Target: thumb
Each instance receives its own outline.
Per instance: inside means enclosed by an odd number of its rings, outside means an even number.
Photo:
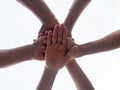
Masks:
[[[66,55],[67,59],[73,58],[74,55],[78,48],[78,46],[76,45],[74,46],[70,49]]]

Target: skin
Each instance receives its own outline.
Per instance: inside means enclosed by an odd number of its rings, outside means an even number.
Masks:
[[[44,22],[48,22],[56,18],[55,17],[54,15],[50,10],[44,1],[45,0],[16,0],[23,5],[31,10],[38,18],[39,20],[40,18],[40,21],[44,23]],[[45,15],[45,13],[46,13],[46,14]]]
[[[46,39],[46,37],[41,37],[40,39],[36,41],[32,44],[30,44],[23,46],[15,48],[10,49],[0,50],[0,68],[6,67],[14,64],[29,60],[35,59],[39,60],[43,60],[44,59],[44,55],[42,47],[44,43],[43,43]]]
[[[50,31],[48,34],[47,45],[45,57],[45,68],[43,74],[43,75],[39,84],[37,88],[37,90],[51,90],[53,84],[56,76],[59,70],[65,66],[67,64],[70,57],[73,52],[74,54],[74,50],[75,52],[77,48],[75,47],[73,47],[70,51],[66,53],[67,39],[67,34],[65,30],[57,26],[56,25],[53,33],[53,37]]]
[[[74,0],[73,4],[72,5],[66,18],[64,21],[64,25],[67,26],[67,27],[71,34],[71,32],[77,20],[87,6],[90,2],[92,0]]]
[[[66,64],[66,67],[70,74],[73,79],[74,82],[77,88],[77,90],[94,90],[94,87],[93,86],[85,74],[79,66],[75,60],[76,59],[72,56],[75,55],[76,51],[75,53],[72,53],[74,54],[69,57],[72,59],[70,59],[68,64]],[[68,52],[71,48],[69,47],[72,47],[77,46],[76,52],[77,51],[79,47],[78,46],[78,45],[74,43],[74,42],[71,38],[67,37],[67,50]],[[66,27],[64,25],[64,29],[67,31],[68,31]]]
[[[57,22],[59,21],[57,21],[55,16],[54,15],[47,6],[44,2],[43,0],[33,0],[35,1],[31,0],[16,0],[18,1],[31,10],[39,19],[42,23],[42,26],[38,34],[38,39],[40,36],[47,35],[48,31],[51,30],[53,31],[54,26],[59,23]],[[89,0],[75,0],[73,3],[73,4],[64,22],[64,26],[65,25],[67,26],[69,31],[67,32],[69,37],[71,37],[71,32],[74,25],[80,15],[85,8],[88,4],[91,1]],[[81,90],[81,83],[83,81],[78,79],[76,82],[75,80],[77,80],[73,78],[79,78],[81,76],[79,76],[76,77],[75,73],[76,74],[81,75],[82,74],[81,71],[82,73],[81,69],[78,64],[74,63],[72,64],[76,66],[72,68],[74,69],[69,68],[69,69],[67,68],[70,73],[70,74],[74,80],[76,85],[78,90]],[[74,74],[73,75],[73,71],[77,66],[77,70],[79,71],[74,72],[75,74]],[[69,65],[72,65],[68,63],[66,67],[69,67]],[[87,84],[87,83],[85,84],[89,86],[91,84]],[[80,83],[80,84],[76,84],[76,83]],[[73,62],[72,60],[71,64]],[[88,90],[87,88],[86,90]]]
[[[72,58],[72,59],[66,66],[67,69],[73,79],[74,82],[77,88],[77,90],[94,90],[94,88],[87,77],[82,70],[75,60],[75,58]],[[64,25],[67,27],[63,27],[68,31],[69,31],[69,36],[71,37],[71,34],[73,27],[75,24],[78,18],[81,14],[82,12],[85,8],[90,2],[90,0],[75,0],[72,5],[72,7],[71,7],[69,12],[64,22]],[[70,38],[68,38],[69,45],[68,43],[67,47],[70,48],[68,47],[72,47],[76,44],[72,42],[74,41]]]
[[[98,40],[89,42],[84,44],[78,45],[78,48],[76,52],[76,53],[71,56],[72,58],[76,58],[87,55],[98,53],[112,50],[119,48],[120,48],[120,30],[116,30],[118,31],[113,32]],[[69,38],[68,42],[70,43],[68,46],[69,49],[70,46],[69,45],[73,45],[70,47],[74,47],[72,46],[76,45],[78,44],[76,44],[71,40]]]
[[[23,61],[30,59],[29,60],[33,58],[34,55],[34,59],[40,59],[44,58],[44,53],[43,55],[42,50],[40,51],[35,51],[38,53],[33,52],[32,54],[31,52],[39,49],[36,48],[32,46],[34,45],[25,45],[27,46],[19,47],[14,49],[6,50],[1,50],[0,52],[3,56],[1,57],[2,61],[3,59],[7,59],[8,61],[3,62],[2,63],[3,66],[7,66],[8,65],[13,64]],[[42,17],[41,20],[43,20],[44,24],[43,22],[43,27],[41,28],[41,32],[43,29],[43,31],[49,28],[50,30],[50,28],[53,29],[53,26],[57,23],[58,23],[56,19],[54,17],[53,20],[49,19],[46,19],[45,17],[45,21]],[[9,54],[6,58],[6,56],[4,57],[2,57],[7,54]],[[16,57],[16,55],[19,55],[19,57]],[[39,46],[35,44],[33,44],[36,46]],[[53,23],[53,24],[50,23],[54,22]],[[37,42],[38,41],[34,42],[37,43]],[[10,63],[8,62],[10,60]],[[73,27],[72,24],[71,26]],[[25,53],[24,51],[25,49]],[[9,53],[10,51],[10,54]],[[15,57],[12,57],[13,56]]]
[[[75,62],[74,58],[73,61],[71,58],[71,62],[70,60],[69,64],[66,65],[66,69],[67,67],[68,71],[73,72],[69,74],[72,76],[73,76],[74,79],[73,79],[77,87],[77,90],[94,90],[94,89],[91,83],[85,74],[82,70],[81,68],[77,67],[79,65]],[[76,72],[80,72],[76,74],[75,75]],[[69,69],[70,69],[71,70],[69,70]],[[79,77],[79,78],[78,79],[78,77]]]
[[[49,8],[48,7],[44,1],[45,0],[17,0],[17,1],[26,7],[35,14],[42,23],[42,25],[38,34],[38,38],[41,36],[46,34],[45,31],[52,30],[53,30],[54,27],[57,23],[58,25],[58,22],[56,18]]]

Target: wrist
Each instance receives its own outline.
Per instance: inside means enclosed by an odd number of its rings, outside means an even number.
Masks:
[[[45,70],[46,72],[50,72],[56,74],[57,74],[59,70],[51,68],[46,65],[45,66]]]
[[[54,17],[47,19],[42,21],[43,24],[48,24],[53,23],[51,24],[58,23],[58,20]]]
[[[78,47],[77,51],[76,51],[74,59],[75,58],[81,57],[85,55],[86,55],[86,47],[85,49],[84,45],[77,45]]]

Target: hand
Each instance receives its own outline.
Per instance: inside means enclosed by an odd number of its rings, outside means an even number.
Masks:
[[[67,50],[69,51],[73,46],[77,45],[74,41],[74,40],[71,36],[70,31],[69,33],[70,29],[69,31],[68,28],[64,25],[62,23],[62,26],[67,33]]]
[[[67,39],[67,34],[65,28],[64,29],[62,25],[61,27],[58,25],[56,25],[53,33],[53,37],[51,32],[48,32],[47,43],[46,53],[45,55],[46,63],[46,67],[51,70],[57,71],[67,64],[70,59],[71,55],[76,51],[76,47],[73,47],[70,51],[66,53]]]
[[[67,51],[71,50],[71,48],[73,48],[75,46],[76,47],[80,46],[75,43],[73,38],[69,37],[70,34],[68,33],[69,31],[68,28],[65,25],[62,25],[64,27],[65,31],[67,31],[67,35],[68,37],[67,37]],[[71,55],[71,59],[75,59],[75,58],[78,58],[77,52],[78,50],[77,49],[76,52]],[[80,47],[79,48],[80,48]]]
[[[73,46],[78,45],[73,41],[75,40],[71,37],[70,30],[68,30],[68,28],[63,24],[60,26],[64,28],[64,29],[67,33],[67,51],[69,51]]]
[[[67,38],[67,48],[68,52],[73,46],[78,46],[74,41],[72,38],[68,37]]]
[[[47,38],[47,36],[43,36],[38,39],[34,41],[33,46],[33,55],[34,59],[40,60],[44,60],[45,58],[45,53],[46,45],[45,45]]]
[[[47,22],[45,22],[43,23],[41,28],[40,29],[38,34],[38,38],[41,36],[47,35],[49,30],[53,31],[54,28],[57,23],[58,25],[58,21],[55,19],[52,20]]]

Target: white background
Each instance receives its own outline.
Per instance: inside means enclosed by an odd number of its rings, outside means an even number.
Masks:
[[[21,46],[32,43],[33,39],[37,37],[37,34],[41,26],[41,23],[35,15],[30,11],[15,0],[1,0],[0,5],[0,49],[6,49],[13,48]],[[80,44],[99,39],[110,33],[119,29],[120,29],[120,0],[92,0],[91,2],[84,11],[81,15],[74,27],[72,33],[76,43]],[[95,88],[95,90],[120,90],[120,49],[119,49],[108,52],[85,56],[78,59],[77,60],[80,66],[86,74]],[[36,61],[37,60],[33,60],[31,61],[25,62],[14,65],[10,67],[0,69],[0,90],[35,90],[36,87],[40,79],[43,72],[44,66],[44,62]],[[45,1],[61,23],[63,22],[74,0],[45,0]],[[61,69],[57,76],[52,90],[76,90],[76,88],[68,72],[67,72],[66,68],[62,68],[64,69]]]

